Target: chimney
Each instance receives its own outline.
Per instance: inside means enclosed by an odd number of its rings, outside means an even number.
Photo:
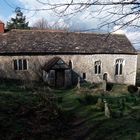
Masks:
[[[4,33],[4,24],[1,20],[0,23],[0,33]]]

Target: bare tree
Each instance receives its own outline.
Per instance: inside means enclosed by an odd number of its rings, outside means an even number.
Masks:
[[[119,29],[120,28],[131,26],[140,27],[139,21],[140,17],[140,1],[138,0],[68,0],[65,2],[59,1],[58,3],[58,0],[56,2],[52,0],[51,2],[47,0],[46,1],[46,2],[43,0],[35,0],[44,5],[49,9],[48,6],[52,10],[54,10],[57,15],[62,17],[63,16],[69,16],[74,15],[81,12],[86,11],[90,11],[90,15],[93,15],[92,18],[98,18],[102,19],[102,23],[100,25],[99,23],[99,28],[101,28],[105,26],[110,26],[119,25]],[[103,16],[99,16],[100,13]],[[44,10],[46,9],[41,9]]]
[[[48,22],[45,18],[40,18],[42,19],[38,19],[33,25],[34,28],[39,29],[46,29],[50,28]]]
[[[56,22],[52,24],[51,24],[44,18],[42,18],[38,20],[33,24],[33,28],[38,29],[42,29],[40,30],[46,29],[59,30],[68,30],[68,27],[62,24],[62,25],[58,22]]]

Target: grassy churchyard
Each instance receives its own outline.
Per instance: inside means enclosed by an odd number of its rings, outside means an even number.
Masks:
[[[76,88],[65,90],[57,90],[51,89],[39,84],[30,86],[22,86],[18,83],[10,82],[1,82],[0,87],[0,140],[94,140],[140,140],[140,93],[131,87],[128,92],[128,85],[110,84],[108,87],[109,91],[105,92],[101,89],[102,84],[90,84],[88,83],[82,84],[80,89]],[[109,116],[105,116],[105,102],[107,103],[109,112]]]

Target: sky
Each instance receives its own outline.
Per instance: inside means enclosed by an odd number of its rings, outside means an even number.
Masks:
[[[61,12],[57,12],[63,10],[63,8],[61,7],[57,9],[58,11],[50,10],[45,10],[46,9],[50,9],[50,7],[46,5],[45,2],[50,1],[48,0],[39,0],[45,4],[40,3],[36,0],[0,0],[0,20],[4,22],[6,26],[7,21],[10,21],[11,17],[15,17],[15,9],[16,7],[20,7],[22,12],[26,17],[26,21],[29,21],[29,26],[32,26],[38,19],[45,18],[51,26],[52,25],[57,25],[66,27],[73,31],[98,32],[111,32],[115,33],[124,34],[128,37],[131,42],[136,49],[140,49],[140,40],[139,42],[140,36],[140,27],[138,28],[130,27],[118,29],[121,27],[118,25],[111,25],[103,26],[102,28],[98,28],[100,27],[105,24],[105,23],[110,22],[116,18],[117,18],[117,16],[111,17],[112,16],[107,16],[108,14],[107,9],[111,8],[108,6],[101,10],[102,9],[98,6],[94,7],[91,7],[75,14],[66,14],[72,12],[78,7],[70,7],[65,15],[61,16],[60,15]],[[71,0],[50,0],[53,3],[57,2],[58,3],[70,1]],[[79,2],[84,2],[87,0],[75,0],[76,2],[81,1]],[[127,7],[124,11],[128,11],[131,7]],[[113,11],[118,10],[118,8],[112,10],[109,12],[115,12]],[[129,17],[124,20],[127,20],[134,17]],[[44,9],[40,10],[34,11],[34,9]],[[138,21],[137,20],[137,24],[140,24]],[[110,0],[105,0],[108,1]]]

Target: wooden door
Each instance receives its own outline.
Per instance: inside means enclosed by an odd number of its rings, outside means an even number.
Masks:
[[[49,85],[54,87],[55,85],[55,70],[50,70],[48,78],[48,83]]]
[[[70,87],[72,84],[71,69],[67,69],[69,70],[65,70],[65,87]]]
[[[56,87],[59,88],[63,88],[65,84],[65,71],[63,70],[56,70]]]

